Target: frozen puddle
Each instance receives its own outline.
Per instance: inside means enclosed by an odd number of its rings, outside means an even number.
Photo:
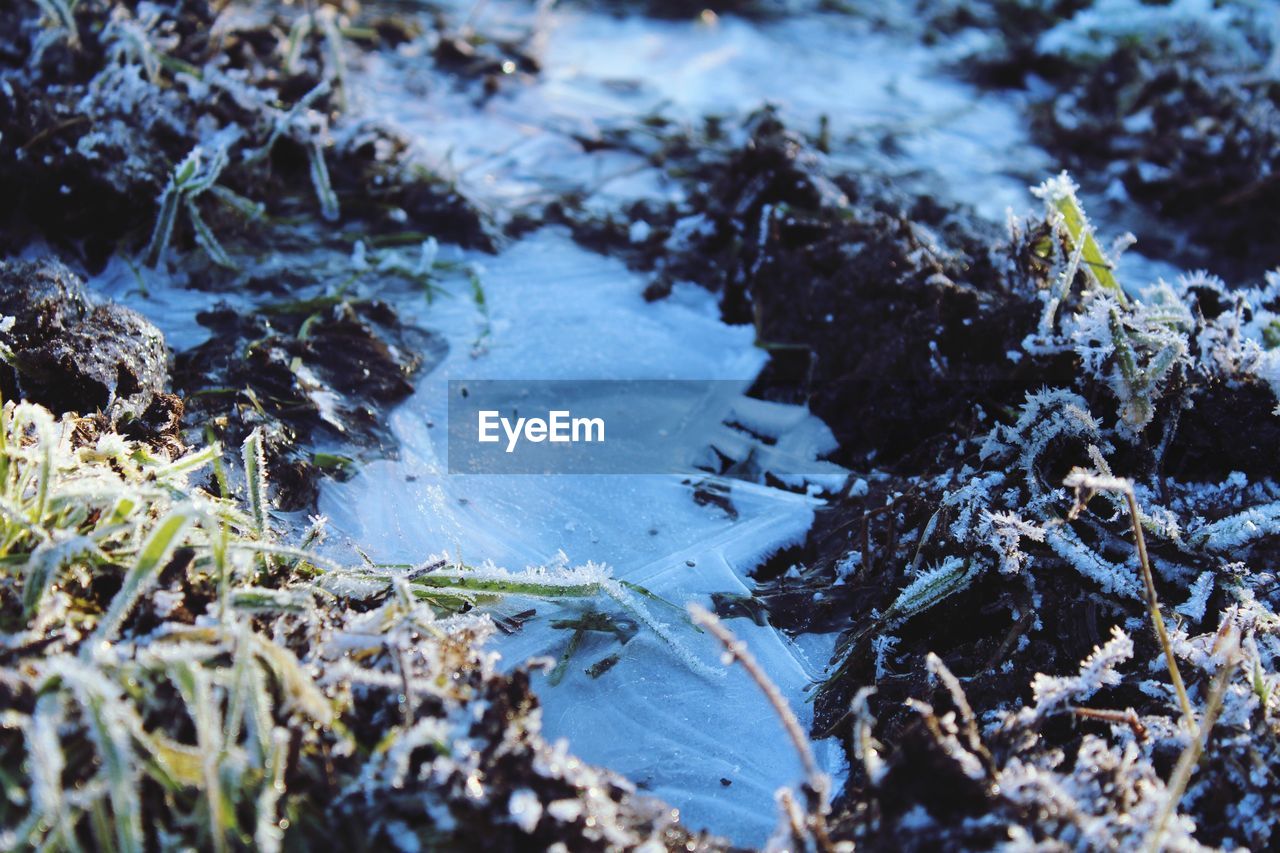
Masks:
[[[669,298],[650,304],[642,297],[645,281],[617,261],[586,251],[558,229],[545,229],[493,256],[442,250],[452,260],[483,265],[484,313],[455,280],[447,295],[428,303],[419,289],[387,285],[377,295],[394,303],[403,321],[437,331],[449,340],[450,354],[434,372],[416,377],[416,392],[393,412],[390,425],[401,447],[397,458],[367,462],[350,482],[324,481],[318,509],[332,520],[330,546],[345,563],[360,563],[357,549],[376,563],[420,563],[443,550],[473,566],[490,563],[513,570],[534,566],[606,564],[614,578],[641,586],[677,607],[643,599],[643,604],[682,646],[676,650],[644,626],[623,646],[611,636],[587,632],[557,686],[536,675],[548,737],[567,737],[576,756],[622,773],[681,811],[687,823],[747,844],[761,844],[776,826],[775,790],[802,781],[801,768],[773,712],[739,667],[724,670],[714,639],[691,628],[681,609],[692,600],[708,606],[711,593],[749,594],[748,572],[773,551],[802,540],[812,523],[815,498],[741,481],[725,481],[736,518],[715,504],[699,505],[685,476],[447,476],[445,446],[448,379],[688,379],[737,381],[744,392],[767,360],[750,327],[723,324],[715,296],[694,284],[678,284]],[[195,346],[209,333],[192,319],[229,295],[186,289],[162,274],[145,271],[151,296],[143,296],[126,264],[115,260],[89,283],[96,292],[127,302],[154,320],[177,349]],[[749,645],[806,725],[810,716],[804,692],[828,660],[834,637],[807,637],[803,650],[770,627],[737,618],[728,624]],[[757,461],[833,449],[827,427],[800,409],[738,399],[732,419],[777,440],[772,447],[755,447]],[[552,620],[578,618],[594,606],[617,613],[607,600],[573,603],[523,602],[505,615],[536,605],[537,616],[495,645],[509,667],[538,656],[560,657],[573,631],[551,629]],[[727,430],[716,446],[743,456],[754,443],[746,434]],[[838,746],[828,740],[815,745],[821,761],[838,774],[843,760]],[[594,678],[585,669],[615,653],[618,663]],[[830,488],[844,476],[838,469],[817,479]],[[252,299],[232,293],[230,303],[252,311]],[[291,262],[285,255],[263,265]]]
[[[445,549],[472,565],[488,560],[508,569],[595,561],[679,607],[717,593],[750,593],[749,571],[776,549],[801,541],[811,525],[815,502],[794,494],[736,482],[731,489],[736,519],[714,506],[699,506],[680,477],[466,477],[442,475],[447,379],[739,379],[745,389],[766,361],[749,328],[723,325],[713,295],[688,284],[654,305],[643,302],[644,279],[545,230],[484,262],[490,329],[486,354],[471,356],[481,319],[465,299],[433,304],[418,321],[449,336],[452,355],[393,416],[402,456],[366,466],[352,482],[325,485],[320,509],[376,562],[416,562]],[[797,131],[816,132],[820,116],[829,116],[835,162],[848,169],[868,164],[860,135],[899,131],[901,158],[872,164],[896,174],[924,174],[996,217],[1027,202],[1026,185],[1047,171],[1046,157],[1027,138],[1015,103],[974,99],[973,90],[935,73],[936,56],[838,16],[756,23],[724,18],[715,26],[606,16],[568,7],[556,11],[545,35],[540,78],[477,104],[472,90],[443,85],[420,54],[374,56],[360,72],[363,108],[410,134],[428,161],[448,165],[464,189],[499,213],[575,190],[604,211],[633,198],[675,196],[682,192],[637,154],[608,150],[585,154],[578,140],[655,113],[694,123],[707,113],[741,117],[768,100]],[[586,632],[559,685],[538,678],[547,735],[568,738],[575,755],[617,770],[681,810],[686,821],[744,844],[761,844],[777,825],[776,789],[801,781],[800,766],[763,696],[738,668],[711,679],[699,674],[651,632],[642,629],[624,648],[610,635]],[[805,724],[811,713],[804,690],[820,673],[831,651],[831,638],[810,638],[809,656],[775,630],[736,618],[729,624],[751,647]],[[538,603],[538,617],[497,646],[510,666],[539,654],[559,658],[573,633],[549,625],[576,615]],[[705,664],[721,669],[713,642],[664,605],[649,605]],[[831,740],[815,744],[834,771],[843,759]],[[619,662],[595,679],[584,670],[620,650]],[[515,13],[496,4],[486,10],[482,27]]]
[[[596,139],[611,128],[635,128],[644,117],[656,116],[697,127],[707,115],[721,117],[728,132],[752,111],[771,103],[791,130],[815,136],[826,121],[832,167],[844,171],[873,170],[942,200],[967,204],[992,222],[1029,207],[1029,189],[1062,166],[1030,138],[1024,93],[983,91],[958,79],[947,63],[962,63],[963,43],[942,49],[921,44],[914,36],[881,31],[857,16],[815,11],[755,22],[725,15],[712,24],[610,15],[575,5],[556,6],[539,24],[527,5],[494,0],[483,6],[477,25],[516,35],[536,28],[542,71],[534,81],[512,83],[494,97],[478,101],[473,86],[455,86],[435,71],[421,44],[370,57],[359,70],[360,109],[403,130],[430,163],[455,176],[459,186],[501,219],[519,206],[552,200],[567,191],[581,192],[589,208],[610,212],[635,199],[679,198],[684,191],[636,153],[606,148],[585,154],[580,139]],[[1120,261],[1139,285],[1179,271],[1141,255],[1141,242]],[[472,0],[444,3],[456,22],[474,12]],[[1111,230],[1095,204],[1095,220],[1105,234]]]
[[[937,56],[837,15],[759,23],[723,18],[715,26],[602,15],[567,7],[556,11],[545,33],[540,78],[477,104],[472,90],[443,85],[420,54],[375,56],[360,72],[365,109],[410,134],[428,161],[448,165],[466,191],[500,213],[574,189],[603,211],[635,198],[675,197],[682,191],[635,153],[607,150],[585,154],[578,140],[654,113],[693,123],[708,113],[740,118],[768,101],[796,131],[815,132],[823,115],[831,121],[832,159],[845,169],[868,165],[945,188],[993,218],[1027,203],[1026,186],[1049,170],[1046,156],[1027,139],[1016,102],[975,98],[973,90],[936,72]],[[803,538],[812,521],[814,502],[794,494],[738,483],[731,490],[736,520],[713,506],[698,506],[679,477],[442,477],[445,383],[450,378],[741,379],[745,388],[765,363],[749,327],[725,327],[711,295],[687,284],[654,305],[642,301],[643,278],[545,231],[489,260],[483,277],[491,315],[489,353],[470,356],[478,318],[462,299],[423,313],[421,323],[448,334],[455,345],[448,360],[394,416],[402,458],[368,465],[353,482],[325,486],[321,507],[338,529],[378,562],[416,562],[443,548],[473,564],[488,560],[511,569],[556,564],[562,551],[571,566],[594,560],[678,606],[717,593],[749,593],[748,573],[762,557]],[[619,650],[612,636],[587,633],[558,686],[539,680],[547,734],[568,737],[575,754],[623,773],[682,811],[687,822],[746,844],[761,844],[776,825],[775,790],[799,782],[801,770],[764,698],[737,668],[716,679],[699,675],[650,632],[641,630],[610,670],[594,679],[583,670]],[[809,657],[777,631],[737,618],[730,625],[751,647],[803,720],[810,716],[804,690],[828,659],[830,638],[815,638]],[[561,656],[571,631],[549,629],[549,619],[567,618],[540,604],[538,617],[498,646],[510,665],[536,655]],[[713,643],[657,604],[652,610],[708,664],[719,665]],[[899,157],[882,159],[864,139],[887,131],[899,137]],[[520,15],[496,2],[485,11],[482,27]],[[827,740],[816,745],[837,770],[839,746]]]
[[[814,502],[805,496],[741,482],[730,485],[736,519],[715,506],[697,505],[691,487],[675,476],[449,476],[443,472],[447,379],[682,378],[742,380],[744,391],[765,359],[752,345],[752,329],[723,325],[713,295],[692,286],[678,287],[672,298],[654,305],[643,302],[643,281],[618,263],[580,249],[555,231],[544,231],[488,261],[484,281],[492,328],[487,354],[471,354],[479,319],[474,304],[460,298],[422,307],[420,320],[451,338],[451,355],[393,415],[393,428],[403,447],[399,459],[370,463],[349,483],[326,483],[319,508],[331,519],[335,538],[356,543],[374,562],[416,562],[445,549],[472,565],[487,561],[512,569],[559,564],[606,563],[616,578],[637,584],[681,607],[690,600],[707,604],[711,592],[748,593],[747,574],[764,555],[802,539],[811,524]],[[681,809],[687,822],[750,844],[762,842],[775,825],[774,791],[802,779],[799,766],[768,704],[740,670],[723,671],[712,637],[695,632],[679,613],[658,602],[645,605],[694,656],[692,663],[644,627],[623,647],[610,635],[586,633],[558,685],[536,678],[548,736],[568,738],[575,755],[624,773],[645,789]],[[830,648],[817,649],[812,661],[776,631],[742,619],[731,622],[804,718],[804,689],[817,674]],[[539,614],[496,646],[510,666],[537,655],[561,656],[573,631],[551,629],[552,619],[570,619],[602,601],[563,605],[535,602]],[[616,652],[618,663],[594,679],[585,668]]]

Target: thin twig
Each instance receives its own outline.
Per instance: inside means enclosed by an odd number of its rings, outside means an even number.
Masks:
[[[1141,523],[1141,514],[1132,485],[1127,479],[1112,476],[1096,475],[1081,469],[1074,469],[1064,481],[1064,485],[1077,490],[1077,499],[1071,515],[1080,511],[1094,492],[1107,491],[1123,495],[1126,501],[1131,520],[1135,545],[1141,570],[1145,590],[1146,602],[1153,626],[1164,655],[1169,673],[1180,703],[1185,723],[1193,739],[1198,731],[1195,716],[1184,685],[1161,613]]]
[[[1149,732],[1133,708],[1129,708],[1124,711],[1105,709],[1097,709],[1082,707],[1071,707],[1071,712],[1077,717],[1096,720],[1116,724],[1126,725],[1131,729],[1136,739],[1143,743],[1148,740]]]
[[[861,687],[851,702],[851,709],[846,716],[853,716],[852,739],[854,757],[861,760],[868,779],[873,784],[878,784],[884,774],[884,763],[879,755],[879,745],[873,737],[874,719],[871,714],[869,706],[869,697],[877,691],[875,687]]]
[[[826,776],[819,770],[808,740],[796,717],[777,687],[768,676],[744,643],[723,625],[718,617],[697,604],[691,603],[687,607],[692,620],[712,634],[724,647],[730,663],[739,662],[764,695],[782,724],[799,757],[806,776],[807,797],[810,807],[810,829],[819,850],[831,852],[834,848],[827,831],[825,816],[827,805],[826,800],[829,785]]]
[[[1148,609],[1166,660],[1167,666],[1179,700],[1189,732],[1195,738],[1197,731],[1196,719],[1178,667],[1161,613],[1146,548],[1145,540],[1140,521],[1140,514],[1136,498],[1131,485],[1125,479],[1124,495],[1126,499],[1131,517],[1135,543],[1139,558],[1146,592]]]
[[[83,123],[92,121],[88,116],[80,115],[71,118],[57,124],[45,128],[31,137],[27,142],[20,146],[19,151],[25,152],[51,137],[62,131]]]
[[[797,719],[779,690],[769,678],[745,644],[726,628],[717,616],[696,604],[691,604],[687,607],[691,617],[696,624],[707,629],[724,647],[732,662],[740,663],[763,693],[782,723],[800,759],[806,775],[812,777],[819,773],[810,745]]]
[[[777,793],[778,806],[785,816],[790,827],[794,843],[800,849],[804,849],[806,845],[804,840],[806,836],[805,825],[805,817],[789,788],[782,787]]]
[[[1215,645],[1214,654],[1222,657],[1224,661],[1215,677],[1206,703],[1201,731],[1192,734],[1189,742],[1183,751],[1169,781],[1167,798],[1144,844],[1144,850],[1148,853],[1157,853],[1167,824],[1174,814],[1208,740],[1221,709],[1230,678],[1239,663],[1240,635],[1234,623],[1228,622]]]
[[[938,655],[929,652],[926,659],[926,666],[929,673],[940,680],[949,693],[959,715],[970,751],[978,757],[989,772],[994,772],[994,763],[990,753],[982,742],[975,716],[959,681]]]
[[[414,696],[409,673],[405,659],[404,650],[398,640],[393,644],[384,642],[385,647],[394,652],[394,658],[401,677],[404,700],[402,707],[405,728],[410,729],[415,725],[414,702]]]

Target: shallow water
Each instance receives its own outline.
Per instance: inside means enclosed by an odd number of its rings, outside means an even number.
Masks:
[[[817,500],[753,484],[731,483],[736,519],[714,506],[699,506],[680,477],[448,476],[443,443],[448,379],[678,378],[739,380],[745,390],[766,361],[749,327],[722,324],[713,295],[693,285],[678,285],[666,301],[644,302],[645,277],[577,246],[559,229],[543,229],[488,256],[444,248],[452,260],[480,264],[488,316],[461,290],[429,304],[420,291],[398,286],[379,291],[409,321],[438,331],[450,342],[450,356],[390,418],[401,448],[397,458],[370,462],[350,482],[325,481],[319,507],[332,521],[334,554],[351,557],[353,544],[376,562],[421,562],[433,553],[511,568],[595,561],[680,607],[716,592],[746,593],[750,572],[762,558],[805,537]],[[937,54],[905,38],[869,32],[865,22],[827,15],[759,23],[722,17],[715,25],[612,17],[577,7],[555,10],[544,34],[543,73],[486,101],[432,69],[430,60],[412,48],[354,63],[356,110],[394,124],[414,139],[424,160],[454,173],[462,189],[501,216],[522,204],[579,188],[602,210],[641,196],[679,194],[639,157],[624,152],[585,153],[573,137],[654,112],[691,123],[708,113],[740,117],[768,100],[797,131],[816,132],[820,116],[829,116],[835,164],[845,168],[874,168],[998,218],[1033,207],[1026,187],[1056,169],[1049,157],[1029,140],[1016,97],[981,94],[947,76]],[[767,702],[739,670],[723,672],[710,638],[694,631],[677,611],[652,603],[649,610],[681,641],[678,650],[644,629],[626,646],[589,636],[557,687],[537,680],[548,736],[567,738],[578,757],[618,770],[681,810],[687,822],[747,845],[762,843],[776,824],[775,789],[800,782],[800,769]],[[249,309],[251,297],[188,291],[162,276],[146,273],[147,299],[129,267],[116,260],[92,284],[98,291],[130,303],[154,319],[177,349],[204,338],[194,313],[221,300]],[[731,621],[806,723],[805,688],[821,673],[834,638],[809,637],[802,647],[770,628],[741,619]],[[508,665],[563,651],[569,633],[549,627],[559,608],[540,603],[538,617],[496,646]],[[528,10],[494,3],[479,23],[529,21]],[[1132,254],[1126,260],[1133,281],[1170,271]],[[583,669],[614,651],[620,662],[596,679]],[[818,744],[829,770],[840,773],[838,744]],[[810,421],[796,426],[807,439],[825,434]],[[893,137],[892,154],[865,141]]]

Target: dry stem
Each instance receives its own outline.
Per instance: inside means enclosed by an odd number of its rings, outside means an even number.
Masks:
[[[1221,710],[1230,677],[1238,665],[1238,655],[1240,647],[1240,636],[1238,627],[1228,622],[1215,645],[1214,653],[1222,656],[1224,661],[1214,679],[1211,690],[1206,702],[1202,727],[1198,733],[1193,733],[1190,740],[1184,749],[1170,778],[1167,798],[1144,844],[1144,850],[1153,853],[1157,852],[1167,824],[1174,814],[1211,733],[1212,729]]]
[[[1083,508],[1091,493],[1101,491],[1115,492],[1124,496],[1131,519],[1135,545],[1141,570],[1145,590],[1146,602],[1153,626],[1164,655],[1169,673],[1179,701],[1187,728],[1193,738],[1197,735],[1197,726],[1194,713],[1181,676],[1161,613],[1140,519],[1140,511],[1132,485],[1127,479],[1110,476],[1095,475],[1080,469],[1076,469],[1065,479],[1064,484],[1077,490],[1077,499],[1073,514]]]
[[[740,663],[764,695],[780,720],[799,757],[806,776],[807,799],[809,803],[809,828],[819,850],[833,851],[834,847],[827,830],[825,818],[827,806],[828,782],[826,776],[819,770],[807,738],[797,719],[785,699],[743,642],[721,623],[718,617],[701,606],[690,603],[687,608],[694,622],[708,630],[723,646],[730,661]]]
[[[1135,543],[1141,567],[1149,612],[1166,660],[1167,666],[1179,700],[1189,732],[1194,739],[1197,733],[1197,723],[1172,648],[1161,613],[1146,548],[1145,540],[1141,525],[1139,508],[1131,485],[1126,481],[1122,481],[1125,487],[1123,491],[1131,518]]]

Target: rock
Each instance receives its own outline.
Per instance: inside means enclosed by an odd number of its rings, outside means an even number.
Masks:
[[[58,413],[73,411],[81,414],[104,413],[113,424],[139,418],[164,390],[168,381],[166,346],[161,332],[137,312],[113,303],[96,303],[89,298],[79,277],[58,261],[45,260],[34,262],[0,262],[0,313],[14,320],[5,342],[13,354],[0,379],[6,398],[21,397],[43,405]]]

